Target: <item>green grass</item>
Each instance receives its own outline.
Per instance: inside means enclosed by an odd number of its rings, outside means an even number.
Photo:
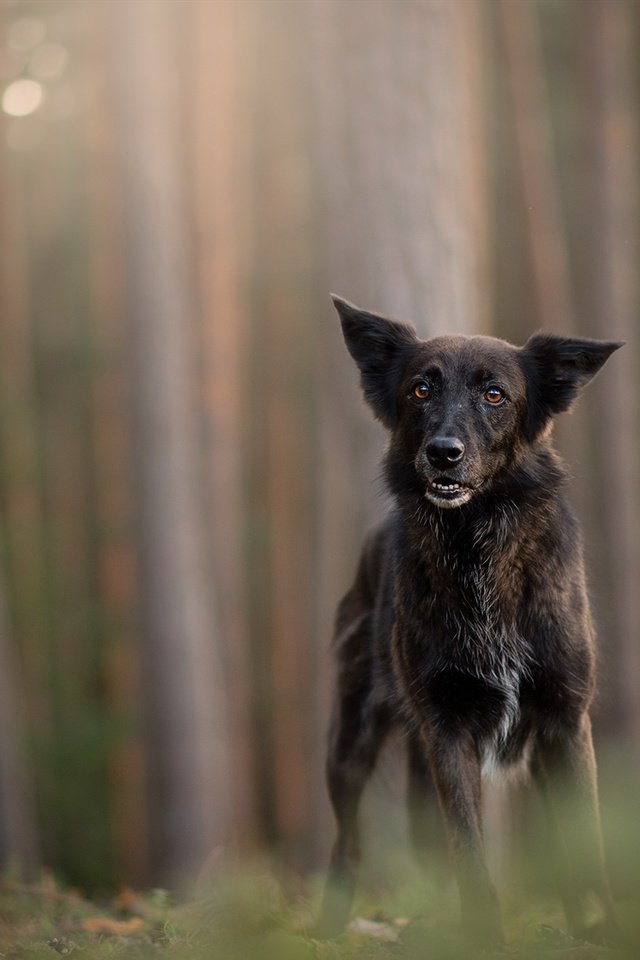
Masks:
[[[208,894],[174,906],[163,890],[139,895],[127,890],[112,902],[95,904],[70,891],[61,889],[46,874],[37,885],[25,886],[8,877],[0,882],[0,957],[6,960],[55,960],[56,954],[86,960],[130,960],[165,957],[169,960],[282,960],[462,960],[472,954],[461,940],[454,894],[436,897],[425,882],[413,878],[392,894],[379,890],[357,899],[353,928],[334,941],[318,942],[308,935],[317,907],[320,880],[289,896],[272,873],[256,871],[226,877]],[[520,960],[614,960],[640,956],[640,935],[635,904],[620,904],[621,919],[635,945],[625,952],[573,941],[564,935],[562,915],[552,901],[507,902],[504,907],[507,948],[497,956]]]

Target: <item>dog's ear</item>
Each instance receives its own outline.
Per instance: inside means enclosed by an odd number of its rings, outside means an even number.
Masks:
[[[361,310],[347,301],[332,294],[332,299],[340,318],[345,342],[361,373],[361,384],[365,398],[371,406],[376,416],[387,428],[393,428],[396,420],[396,392],[402,372],[419,341],[413,326]]]
[[[580,391],[595,375],[614,351],[624,345],[624,341],[607,341],[584,338],[571,338],[545,333],[532,335],[520,351],[526,375],[529,400],[528,425],[529,439],[534,439],[544,428],[552,416],[567,410]]]

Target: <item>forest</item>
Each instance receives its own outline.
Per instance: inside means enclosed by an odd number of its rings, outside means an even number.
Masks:
[[[311,945],[300,933],[311,922],[334,831],[323,775],[333,675],[330,641],[336,604],[352,579],[363,535],[389,505],[379,471],[386,435],[363,404],[329,294],[413,323],[423,338],[447,332],[491,334],[521,345],[535,329],[626,342],[557,431],[557,444],[571,471],[571,497],[583,524],[590,592],[598,633],[599,684],[593,719],[607,854],[614,893],[638,948],[640,824],[640,393],[638,319],[640,303],[640,5],[634,0],[0,0],[0,955],[37,957],[89,948],[107,956],[164,948],[178,956],[353,957],[458,956],[446,941],[412,934],[422,895],[438,903],[437,883],[416,879],[406,840],[404,764],[391,744],[365,798],[360,926],[346,945]],[[519,905],[547,893],[528,836],[537,812],[524,788],[490,784],[485,798],[487,843],[497,881]],[[601,956],[559,938],[559,915],[539,907],[509,934],[523,956]]]

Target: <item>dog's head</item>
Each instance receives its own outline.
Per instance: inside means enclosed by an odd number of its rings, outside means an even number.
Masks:
[[[480,336],[441,336],[421,341],[412,326],[364,311],[337,297],[332,297],[340,317],[346,345],[360,370],[363,393],[374,413],[391,432],[391,444],[387,464],[392,487],[417,490],[438,507],[455,508],[470,502],[478,492],[486,490],[548,432],[555,415],[568,409],[582,387],[587,384],[621,342],[564,337],[543,333],[534,334],[521,349],[496,338]]]

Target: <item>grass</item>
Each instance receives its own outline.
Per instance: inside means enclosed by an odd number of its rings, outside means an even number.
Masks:
[[[418,869],[406,843],[406,827],[396,807],[366,808],[363,827],[365,856],[350,929],[334,941],[316,941],[308,934],[317,915],[323,877],[304,880],[261,864],[242,870],[222,866],[209,890],[199,889],[177,904],[162,889],[141,893],[126,889],[110,900],[92,901],[58,883],[45,872],[37,883],[25,886],[11,872],[0,878],[0,960],[48,960],[73,955],[74,960],[194,960],[464,960],[475,955],[461,939],[457,896],[446,867],[431,854],[431,877]],[[491,870],[497,878],[507,943],[501,954],[485,954],[485,960],[636,960],[640,955],[640,807],[640,782],[602,764],[603,816],[609,866],[620,921],[629,943],[624,951],[571,940],[564,932],[564,919],[556,896],[536,897],[522,890],[549,890],[553,884],[545,845],[537,842],[536,819],[519,821],[515,835],[524,843],[501,865],[497,858]]]
[[[0,883],[0,957],[4,960],[55,960],[55,954],[86,960],[130,960],[165,957],[169,960],[259,960],[460,960],[471,955],[460,937],[454,896],[435,898],[425,881],[410,880],[391,895],[382,892],[358,899],[351,929],[334,941],[315,941],[307,935],[317,908],[320,881],[308,884],[304,892],[288,896],[272,873],[257,871],[226,876],[211,892],[175,906],[163,890],[140,894],[125,889],[112,902],[96,904],[71,891],[62,889],[45,873],[38,884],[26,886],[7,876]],[[620,904],[621,919],[635,945],[626,952],[573,941],[562,933],[562,916],[553,902],[510,902],[503,893],[507,947],[498,957],[514,960],[609,960],[640,956],[640,931],[634,904]]]

